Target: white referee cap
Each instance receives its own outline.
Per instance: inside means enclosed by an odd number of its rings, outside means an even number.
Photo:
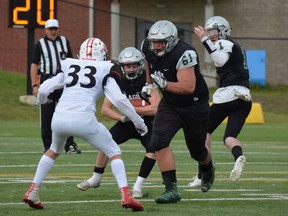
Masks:
[[[59,28],[59,24],[57,20],[55,19],[51,19],[47,20],[45,24],[45,28],[48,28],[55,27]]]

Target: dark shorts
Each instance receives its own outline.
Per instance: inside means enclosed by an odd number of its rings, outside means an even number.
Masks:
[[[232,137],[237,138],[237,137],[241,130],[244,124],[246,119],[250,112],[252,107],[252,102],[247,102],[243,100],[239,99],[233,101],[221,104],[212,104],[210,108],[210,115],[208,129],[208,131],[211,135],[217,127],[221,124],[226,117],[228,117],[228,121],[226,126],[225,133],[223,139],[224,142],[227,137]]]
[[[206,158],[207,154],[207,150],[205,147],[205,142],[207,130],[208,123],[209,109],[209,103],[199,104],[188,106],[183,107],[173,106],[169,104],[162,99],[158,107],[158,111],[154,119],[153,130],[152,132],[151,143],[155,151],[158,151],[169,146],[171,141],[177,132],[182,128],[184,133],[185,141],[190,153],[191,157],[198,161],[202,161]]]
[[[153,117],[144,117],[144,121],[146,125],[148,128],[148,132],[145,136],[141,136],[136,130],[134,125],[132,122],[128,122],[124,123],[118,121],[110,130],[110,132],[115,142],[119,145],[133,138],[139,140],[145,149],[147,153],[149,153],[154,152],[152,148],[150,143],[152,131]]]

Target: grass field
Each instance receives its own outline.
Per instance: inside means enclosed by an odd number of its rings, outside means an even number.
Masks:
[[[158,167],[155,166],[143,189],[145,196],[141,200],[145,207],[144,212],[134,213],[130,210],[123,209],[120,204],[120,195],[109,165],[107,168],[100,188],[89,190],[85,192],[79,191],[75,185],[91,175],[94,163],[96,150],[79,139],[75,139],[83,153],[79,155],[62,154],[57,160],[53,168],[46,178],[40,193],[40,198],[44,205],[44,210],[33,210],[21,201],[34,175],[39,160],[42,154],[41,149],[42,145],[39,136],[39,122],[32,122],[0,121],[0,189],[1,193],[0,210],[0,215],[39,215],[43,216],[60,215],[75,215],[79,216],[96,215],[159,215],[168,216],[172,215],[231,216],[241,215],[282,216],[287,215],[288,205],[288,148],[287,144],[288,136],[288,124],[278,124],[246,125],[240,137],[247,159],[245,170],[240,180],[232,183],[228,178],[233,165],[233,160],[231,155],[221,143],[224,125],[219,128],[213,136],[213,156],[216,163],[216,177],[214,185],[209,192],[203,193],[198,189],[190,189],[186,185],[197,172],[197,164],[190,159],[180,131],[172,142],[177,164],[178,186],[183,199],[178,204],[160,205],[155,203],[153,199],[164,191]],[[132,186],[138,174],[139,167],[144,154],[143,149],[135,139],[121,146],[123,158],[125,162],[129,185]],[[108,128],[112,123],[107,123]]]
[[[207,193],[203,193],[198,189],[190,189],[186,185],[197,172],[197,163],[190,159],[185,146],[182,133],[177,134],[171,145],[174,151],[177,163],[178,184],[182,199],[180,203],[167,205],[159,205],[154,202],[154,198],[162,193],[164,189],[158,167],[154,168],[143,189],[145,196],[141,201],[145,207],[145,211],[137,213],[121,208],[120,197],[117,187],[109,165],[107,168],[100,188],[89,190],[83,193],[76,188],[77,183],[91,176],[97,151],[79,139],[75,139],[83,153],[79,155],[72,155],[62,154],[57,160],[54,167],[46,178],[39,196],[44,204],[44,210],[33,210],[21,201],[34,175],[39,160],[42,154],[39,123],[39,108],[19,103],[18,96],[26,94],[26,78],[25,74],[0,71],[0,190],[1,194],[0,209],[0,215],[38,215],[44,216],[65,215],[81,216],[94,215],[151,215],[168,216],[172,215],[231,216],[243,215],[280,216],[287,215],[288,205],[288,107],[288,86],[269,86],[265,87],[251,86],[253,101],[261,103],[264,111],[265,125],[245,125],[239,138],[242,142],[247,159],[247,163],[243,175],[239,181],[233,183],[228,178],[233,165],[233,160],[231,155],[221,142],[224,129],[224,124],[213,135],[213,157],[216,163],[216,178],[212,189]],[[126,167],[129,185],[132,186],[138,174],[139,167],[144,154],[143,149],[137,141],[131,140],[121,146]],[[97,112],[97,117],[102,121],[108,121]],[[111,126],[112,122],[106,122],[107,127]],[[214,92],[213,88],[210,93]]]

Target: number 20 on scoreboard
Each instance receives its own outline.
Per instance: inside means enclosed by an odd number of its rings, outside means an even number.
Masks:
[[[24,28],[44,28],[46,20],[56,18],[56,4],[57,0],[9,0],[9,27]]]

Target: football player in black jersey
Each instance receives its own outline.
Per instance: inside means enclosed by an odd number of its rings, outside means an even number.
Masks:
[[[148,128],[148,132],[145,136],[141,136],[136,130],[134,125],[127,117],[113,109],[112,103],[106,98],[104,100],[101,111],[103,115],[117,121],[115,125],[109,130],[113,138],[118,145],[124,143],[130,139],[138,139],[146,150],[146,154],[142,162],[138,176],[132,190],[132,196],[136,198],[143,197],[142,188],[144,182],[155,165],[155,159],[154,152],[149,145],[152,131],[152,124],[160,99],[159,93],[157,89],[153,89],[149,104],[140,98],[141,89],[142,89],[146,82],[144,55],[140,51],[132,47],[127,47],[120,52],[118,60],[122,73],[122,77],[118,83],[121,90],[128,98],[138,114],[144,119],[144,121]],[[90,188],[96,188],[100,186],[101,179],[109,159],[100,150],[97,155],[96,164],[94,168],[92,177],[76,185],[80,190],[84,191]]]
[[[252,105],[249,83],[249,71],[247,66],[245,50],[240,45],[230,38],[231,30],[229,22],[224,18],[219,16],[215,16],[208,19],[204,28],[200,26],[195,27],[194,31],[201,41],[213,60],[216,67],[216,71],[219,78],[219,87],[213,95],[213,103],[210,108],[210,113],[209,124],[206,142],[206,145],[210,150],[211,146],[211,135],[214,131],[222,122],[228,116],[228,120],[223,139],[224,143],[231,152],[234,158],[235,163],[230,175],[230,179],[234,181],[238,180],[242,174],[246,159],[243,154],[240,142],[237,138],[244,124],[246,119],[250,112]],[[201,170],[191,183],[187,184],[191,187],[195,187],[199,186],[201,175]]]
[[[177,28],[172,22],[165,20],[160,20],[153,24],[149,30],[148,36],[142,45],[142,50],[149,64],[150,73],[146,75],[147,83],[143,88],[141,94],[143,98],[149,98],[149,93],[155,84],[161,91],[163,96],[159,104],[157,112],[155,116],[152,132],[151,143],[155,151],[155,156],[161,172],[164,185],[166,189],[164,193],[155,199],[156,203],[176,203],[182,199],[177,187],[176,168],[176,163],[170,146],[170,142],[179,130],[183,129],[185,139],[187,147],[192,158],[199,162],[199,167],[203,173],[202,177],[201,190],[206,193],[212,186],[214,179],[215,168],[212,161],[210,152],[205,146],[205,142],[207,130],[209,110],[209,97],[207,85],[200,72],[198,56],[194,48],[183,42],[179,41]]]

